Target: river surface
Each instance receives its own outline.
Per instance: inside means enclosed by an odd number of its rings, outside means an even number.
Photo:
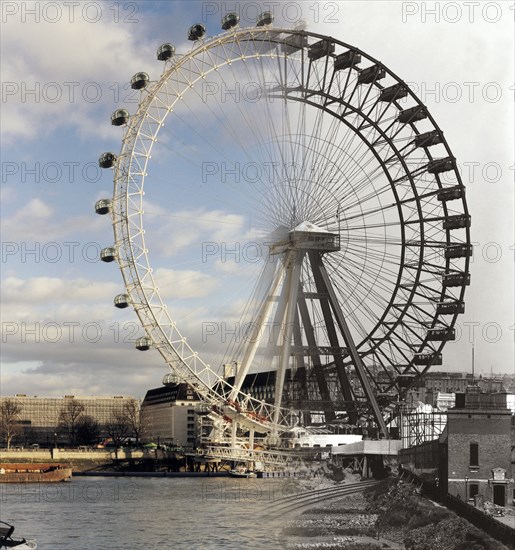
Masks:
[[[267,516],[267,507],[279,498],[300,491],[297,480],[291,479],[175,478],[75,477],[69,481],[57,484],[0,484],[0,519],[16,526],[15,536],[36,539],[39,550],[164,549],[240,549],[244,548],[273,550],[282,548],[280,532],[283,520]]]

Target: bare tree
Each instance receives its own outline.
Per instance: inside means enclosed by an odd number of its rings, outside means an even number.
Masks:
[[[76,435],[78,444],[87,445],[92,445],[97,441],[100,434],[100,427],[98,422],[94,418],[89,415],[82,415],[79,419],[77,425]]]
[[[132,431],[136,440],[136,444],[138,444],[140,440],[143,427],[143,418],[141,414],[140,404],[137,400],[133,399],[125,402],[122,410],[122,414],[125,418],[127,423]]]
[[[70,399],[61,409],[59,414],[58,423],[60,429],[67,434],[69,443],[72,447],[76,445],[77,437],[77,430],[82,416],[83,416],[85,408],[83,404],[74,399]]]
[[[131,427],[126,417],[122,411],[113,411],[113,412],[109,420],[105,425],[105,430],[111,439],[116,448],[120,447],[127,437],[130,432]]]
[[[14,438],[22,432],[20,421],[20,414],[23,408],[13,399],[5,399],[0,405],[0,435],[6,443],[7,449],[9,449]]]

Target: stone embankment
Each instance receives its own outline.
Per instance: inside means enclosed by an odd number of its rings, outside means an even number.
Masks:
[[[82,450],[76,449],[25,449],[21,450],[4,450],[0,451],[0,462],[7,463],[66,463],[71,465],[74,472],[79,472],[98,469],[99,470],[109,468],[116,462],[142,461],[146,459],[150,460],[156,458],[156,453],[154,450],[148,451],[137,450],[133,451],[127,450],[101,449]]]

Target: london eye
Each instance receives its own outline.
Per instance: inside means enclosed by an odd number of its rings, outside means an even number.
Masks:
[[[121,150],[101,155],[100,166],[113,170],[114,196],[96,202],[96,213],[111,215],[115,243],[102,250],[101,260],[118,262],[126,289],[115,298],[115,307],[133,307],[145,332],[135,345],[140,350],[157,349],[176,377],[194,388],[223,427],[237,426],[267,434],[270,445],[292,427],[311,424],[316,417],[326,424],[342,421],[352,426],[371,421],[386,438],[394,407],[429,368],[441,364],[445,343],[454,340],[457,316],[464,312],[464,293],[470,282],[470,221],[464,189],[452,151],[433,116],[405,82],[376,58],[338,39],[301,29],[274,28],[271,14],[264,13],[253,28],[240,28],[235,13],[223,18],[223,33],[210,37],[200,23],[189,28],[190,50],[179,55],[170,42],[159,47],[156,57],[165,64],[161,76],[153,81],[146,72],[136,73],[130,83],[139,100],[134,114],[127,108],[115,110],[110,121],[123,132]],[[224,339],[215,352],[204,349],[192,317],[197,310],[204,319],[230,319],[247,328],[245,338]],[[178,270],[167,268],[167,260],[194,267],[205,276],[198,279],[197,288],[206,285],[191,301],[170,299]],[[229,266],[218,257],[216,263],[206,262],[205,251],[219,251],[231,233],[239,251],[254,251],[252,259]],[[248,380],[272,371],[273,392],[253,391]],[[207,282],[217,269],[223,280],[207,294]],[[189,330],[198,334],[193,345]]]

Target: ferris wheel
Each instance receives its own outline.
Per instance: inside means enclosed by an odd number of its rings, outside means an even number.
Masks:
[[[135,343],[138,350],[157,349],[176,376],[193,387],[214,414],[230,423],[276,436],[299,423],[307,423],[315,410],[328,422],[344,417],[351,425],[370,418],[387,436],[387,417],[396,401],[432,366],[441,364],[444,343],[455,339],[456,316],[464,312],[464,292],[470,281],[470,222],[463,185],[452,153],[436,121],[404,81],[370,55],[337,39],[301,29],[273,28],[271,15],[265,12],[253,28],[239,28],[236,14],[224,17],[222,34],[208,38],[203,24],[190,27],[191,51],[179,55],[172,44],[162,44],[157,53],[165,68],[156,81],[143,72],[135,74],[130,85],[140,96],[135,114],[120,108],[112,114],[111,124],[124,127],[121,152],[102,154],[99,166],[114,169],[114,197],[96,202],[96,213],[112,215],[115,244],[102,250],[101,260],[118,262],[126,290],[115,298],[117,308],[132,306],[146,334]],[[198,338],[196,350],[185,336],[195,310],[213,319],[212,295],[219,298],[218,310],[247,327],[246,338],[234,338],[207,363]],[[210,265],[204,252],[224,249],[234,253],[252,249],[255,256],[228,267],[220,256]],[[252,391],[247,382],[254,372],[272,372],[273,394]],[[184,303],[183,295],[174,296],[175,309],[167,307],[178,280],[188,279],[195,288],[191,304]],[[167,259],[179,265],[194,265],[194,271],[168,270]],[[237,365],[229,377],[220,365]],[[213,272],[221,273],[222,285],[213,282]]]

